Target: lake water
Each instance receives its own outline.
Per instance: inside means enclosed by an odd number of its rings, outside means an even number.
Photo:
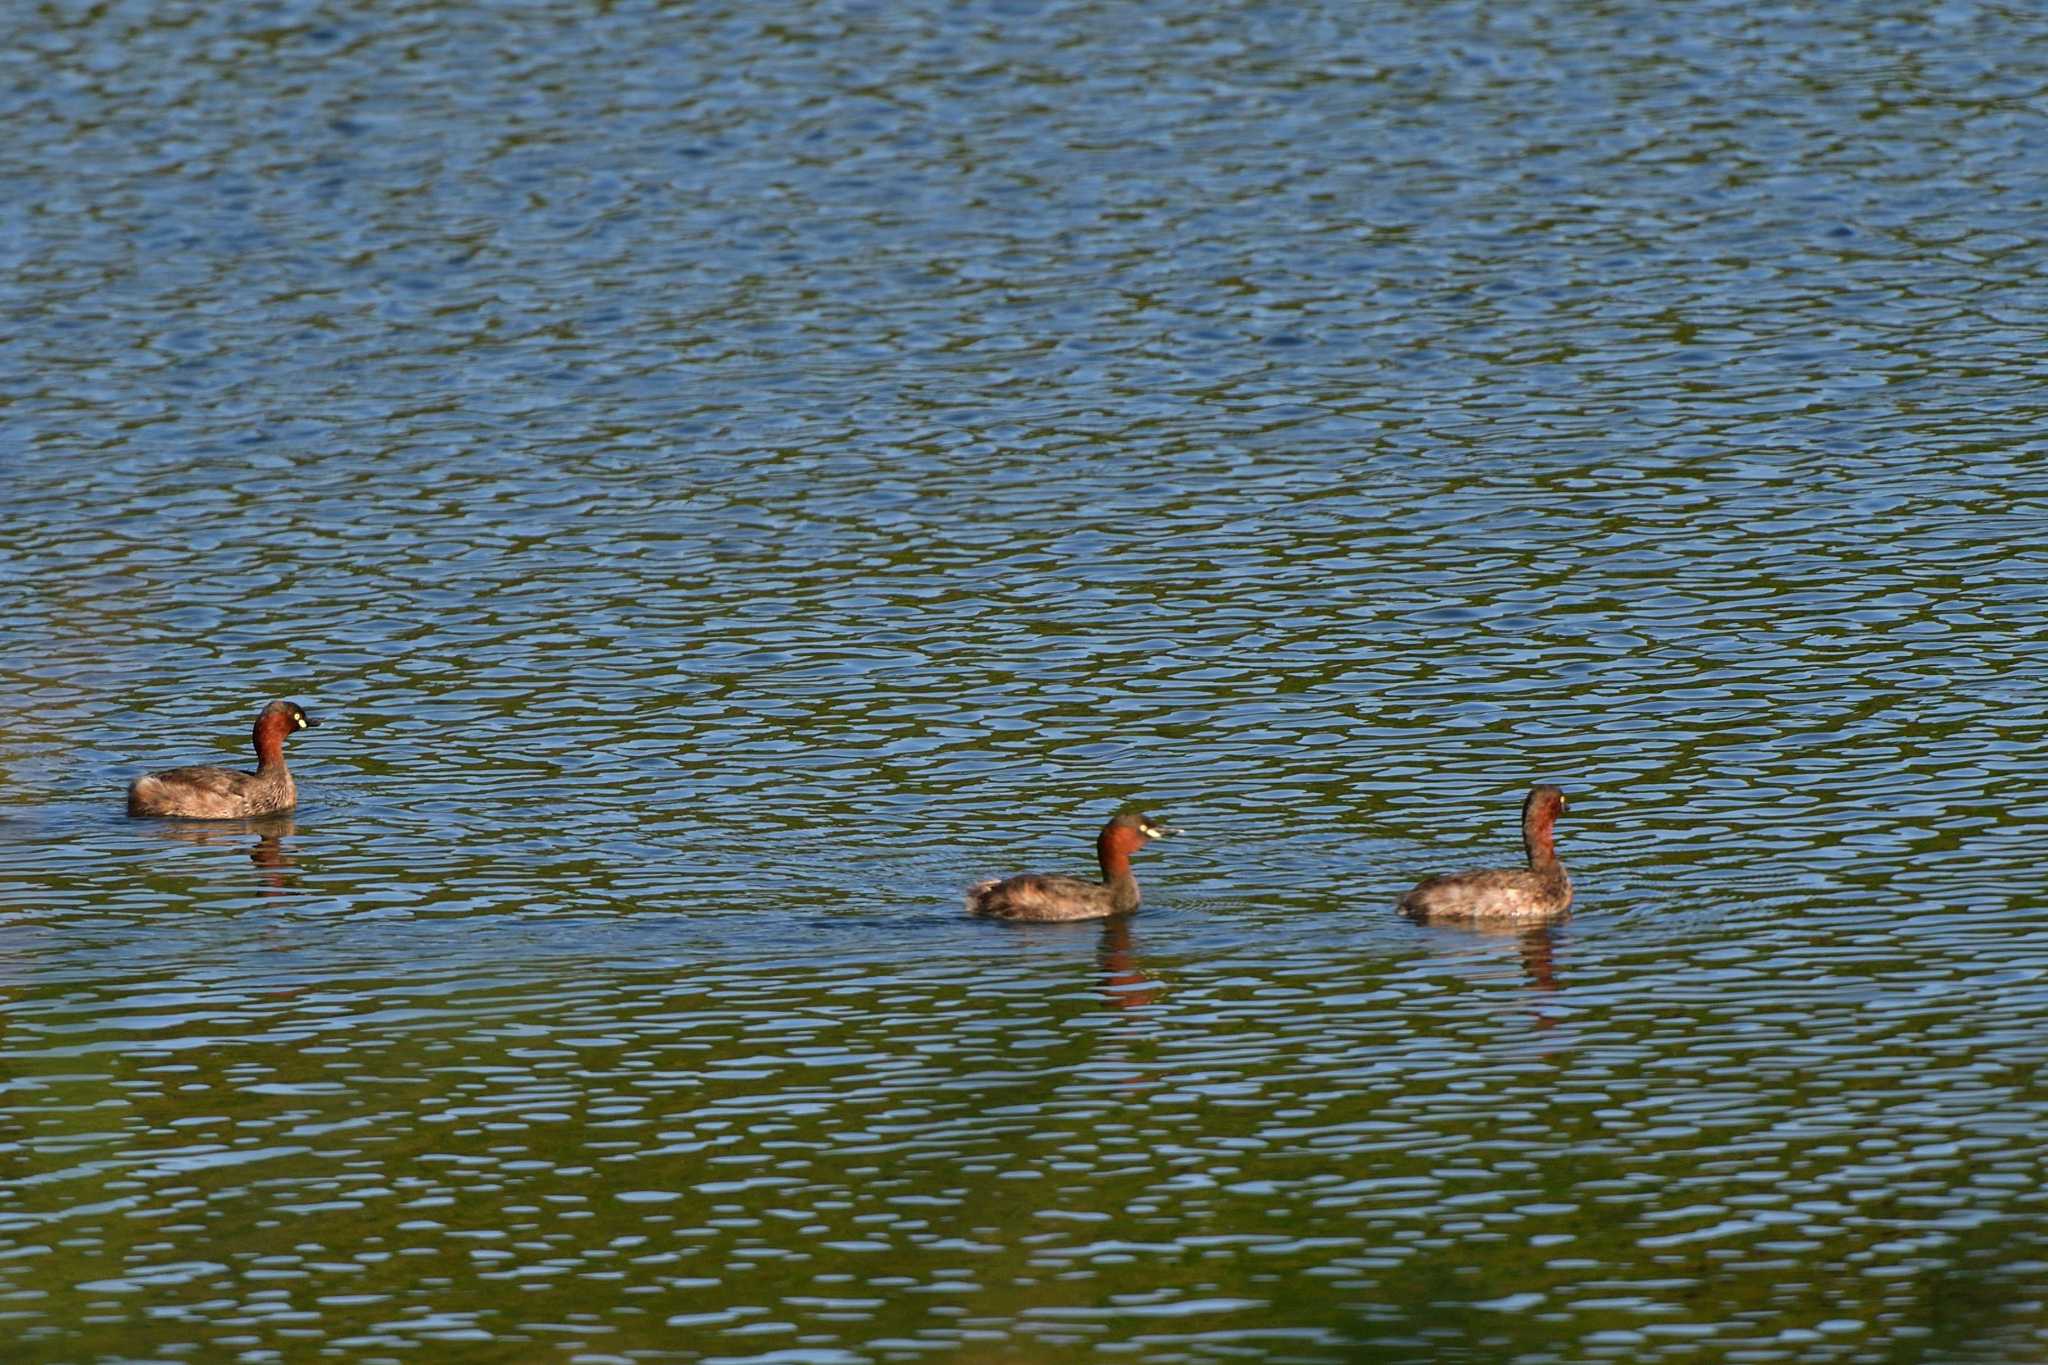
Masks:
[[[11,1361],[864,1361],[2037,1360],[2048,1354],[2047,403],[2043,396],[2048,36],[2030,7],[1589,3],[453,5],[281,1],[250,6],[22,5],[0,23],[0,300],[0,1338]],[[1422,874],[1513,859],[1520,795],[1536,780],[1571,791],[1559,844],[1581,893],[1570,923],[1518,935],[1417,928],[1390,907]],[[1187,828],[1140,859],[1145,908],[1120,925],[1013,927],[964,920],[964,885],[1017,869],[1088,871],[1093,829],[1126,800]],[[322,719],[291,748],[301,808],[255,827],[127,820],[121,790],[146,768],[246,758],[249,721],[277,695]]]

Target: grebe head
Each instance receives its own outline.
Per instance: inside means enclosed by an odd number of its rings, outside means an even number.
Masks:
[[[268,703],[259,714],[253,729],[253,738],[259,757],[268,760],[273,754],[281,756],[284,740],[298,731],[318,725],[296,702],[275,700]]]
[[[1547,821],[1552,821],[1567,809],[1566,795],[1560,786],[1552,784],[1539,784],[1532,788],[1525,799],[1524,814],[1525,822],[1539,815]]]
[[[1166,837],[1180,832],[1140,812],[1127,810],[1118,812],[1105,826],[1098,838],[1098,853],[1104,857],[1115,855],[1125,858],[1141,849],[1151,840]]]

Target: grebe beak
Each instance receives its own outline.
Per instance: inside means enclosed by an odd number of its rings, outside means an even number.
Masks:
[[[1151,824],[1141,826],[1141,831],[1146,837],[1155,839],[1162,838],[1182,833],[1181,829]]]

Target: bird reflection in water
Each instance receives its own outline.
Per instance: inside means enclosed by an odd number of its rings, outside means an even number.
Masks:
[[[1555,990],[1559,988],[1555,967],[1555,926],[1547,924],[1523,929],[1517,934],[1517,946],[1525,977],[1530,985],[1541,990]]]
[[[1562,921],[1533,925],[1460,925],[1454,928],[1434,926],[1429,938],[1436,951],[1454,960],[1475,979],[1500,982],[1518,980],[1528,993],[1522,998],[1534,1028],[1543,1032],[1554,1028],[1561,1021],[1557,1013],[1543,1003],[1548,994],[1562,989],[1558,963],[1558,948],[1563,932]]]
[[[1108,1012],[1107,1026],[1095,1034],[1099,1049],[1093,1056],[1091,1071],[1102,1080],[1113,1083],[1126,1098],[1141,1102],[1146,1094],[1163,1084],[1157,1047],[1163,1033],[1165,1012],[1146,1008],[1163,1002],[1169,987],[1142,967],[1132,931],[1133,915],[1116,915],[1103,921],[1096,953],[1095,992]]]
[[[1482,979],[1499,980],[1509,975],[1506,948],[1512,945],[1519,974],[1529,987],[1545,991],[1560,989],[1556,960],[1558,922],[1538,925],[1470,924],[1432,926],[1431,942],[1445,956],[1470,962],[1480,969],[1474,974]]]
[[[259,819],[199,822],[167,821],[149,826],[151,832],[172,840],[198,845],[237,844],[255,836],[248,848],[248,857],[256,869],[267,894],[279,894],[290,886],[296,860],[286,840],[297,831],[292,815],[283,814]]]
[[[1131,927],[1132,915],[1118,915],[1105,919],[1097,951],[1097,961],[1101,976],[1100,993],[1107,1004],[1116,1010],[1127,1010],[1156,1003],[1163,997],[1166,986],[1145,971],[1139,963],[1132,941]]]

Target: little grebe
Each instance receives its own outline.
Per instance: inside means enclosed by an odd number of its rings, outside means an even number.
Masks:
[[[968,889],[966,901],[968,913],[1013,921],[1068,921],[1100,918],[1137,909],[1141,895],[1128,858],[1151,840],[1178,833],[1141,814],[1125,811],[1114,816],[1101,830],[1096,842],[1103,879],[1101,884],[1059,875],[1025,874],[980,883]]]
[[[132,816],[149,815],[207,819],[249,818],[292,809],[296,800],[295,786],[283,760],[284,741],[288,735],[317,724],[296,703],[279,700],[268,703],[254,723],[253,738],[259,764],[254,774],[211,766],[193,766],[162,771],[137,778],[128,789],[127,812]]]
[[[1411,918],[1444,921],[1473,920],[1530,920],[1564,915],[1572,901],[1572,885],[1554,849],[1554,823],[1566,807],[1565,795],[1558,786],[1545,784],[1532,788],[1524,802],[1522,825],[1529,866],[1525,869],[1492,869],[1429,877],[1400,899],[1398,912]]]

